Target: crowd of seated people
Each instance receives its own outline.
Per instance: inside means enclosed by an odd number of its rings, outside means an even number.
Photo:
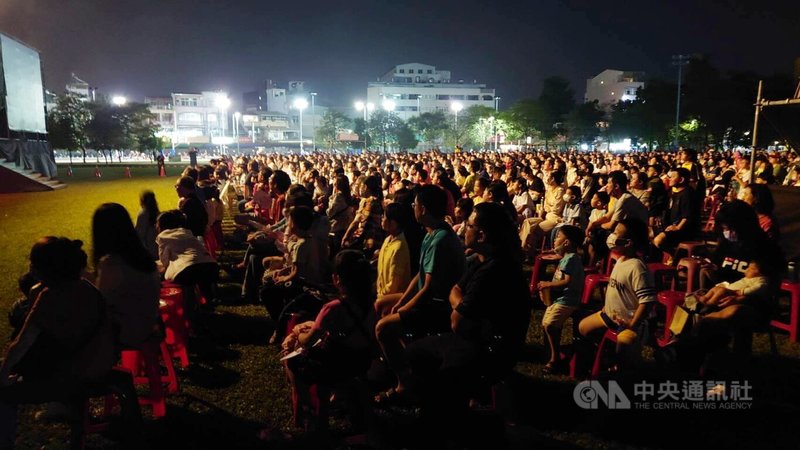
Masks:
[[[95,249],[94,267],[100,271],[97,283],[120,346],[134,346],[146,339],[154,322],[151,289],[135,290],[149,303],[132,306],[131,284],[156,286],[153,261],[157,258],[166,279],[187,286],[199,286],[201,295],[212,300],[218,268],[210,241],[223,242],[219,232],[224,203],[244,233],[247,250],[242,262],[225,269],[242,276],[242,300],[263,303],[276,326],[272,341],[288,352],[312,346],[332,334],[359,348],[358,357],[380,359],[392,374],[387,389],[374,393],[374,404],[419,402],[425,417],[461,418],[476,388],[483,382],[501,377],[513,367],[526,336],[532,303],[522,272],[524,261],[533,262],[546,253],[560,261],[553,277],[533,286],[535,295],[550,299],[542,323],[548,351],[545,373],[566,371],[560,343],[565,320],[572,318],[587,352],[606,332],[614,332],[618,351],[614,369],[627,368],[626,362],[637,358],[657,308],[658,287],[648,263],[678,264],[680,245],[693,240],[708,244],[696,285],[709,292],[699,294],[706,306],[695,330],[680,343],[684,366],[695,371],[726,336],[750,332],[768,319],[783,266],[769,183],[798,184],[795,167],[800,160],[784,155],[759,155],[752,181],[748,160],[737,153],[683,149],[677,152],[654,152],[625,154],[527,151],[466,153],[376,154],[267,154],[215,161],[209,166],[186,170],[177,183],[178,209],[159,214],[152,194],[143,194],[136,228]],[[299,402],[309,401],[308,387],[317,383],[331,390],[342,379],[319,376],[295,360],[286,364]],[[309,322],[297,324],[287,311],[307,287],[324,290],[327,286],[338,300],[307,312]],[[606,273],[609,282],[600,309],[581,315],[585,273]],[[95,229],[103,222],[127,231],[129,218],[119,205],[103,205],[97,211]],[[324,364],[336,364],[330,357],[318,356]],[[30,337],[23,326],[18,340]],[[363,373],[341,373],[358,379]],[[135,238],[136,246],[121,243]]]

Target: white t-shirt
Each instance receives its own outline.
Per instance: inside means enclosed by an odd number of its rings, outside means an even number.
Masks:
[[[633,317],[640,303],[656,302],[656,291],[652,275],[643,261],[637,258],[628,258],[616,263],[611,273],[603,310],[612,319],[620,318],[629,322]]]
[[[612,222],[618,222],[625,219],[636,219],[643,223],[648,223],[648,213],[647,209],[641,201],[626,191],[616,200],[612,217]]]
[[[751,296],[759,296],[768,292],[768,281],[766,277],[760,276],[761,277],[743,278],[732,283],[719,283],[728,289],[734,291],[741,291],[741,295]]]

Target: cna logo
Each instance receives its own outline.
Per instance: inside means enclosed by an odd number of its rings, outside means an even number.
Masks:
[[[631,402],[616,381],[609,380],[607,388],[600,381],[592,380],[588,380],[578,383],[575,387],[573,393],[573,397],[576,404],[583,409],[598,409],[601,403],[605,405],[608,409],[631,409]]]

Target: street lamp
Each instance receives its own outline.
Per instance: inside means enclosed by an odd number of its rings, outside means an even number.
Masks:
[[[241,117],[241,114],[238,110],[234,114],[234,136],[236,140],[237,148],[237,154],[240,154],[239,130],[238,126],[240,117]]]
[[[315,102],[315,98],[318,94],[314,92],[309,93],[311,97],[312,115],[312,147],[315,152],[316,150],[316,139],[315,141],[316,133],[316,125]]]
[[[395,110],[396,104],[393,100],[389,99],[384,99],[382,103],[383,109],[387,112],[387,116],[384,122],[383,139],[383,152],[386,153],[386,137],[388,125],[388,120],[391,113]]]
[[[365,103],[362,101],[356,101],[354,104],[355,109],[360,112],[363,111],[364,129],[364,149],[366,152],[367,146],[367,135],[366,130],[367,126],[368,112],[372,112],[375,108],[374,104],[370,102]]]
[[[231,101],[226,94],[218,94],[215,100],[215,105],[220,111],[220,116],[218,119],[220,130],[220,134],[224,137],[224,133],[223,120],[226,109],[231,106]]]
[[[497,123],[495,121],[493,130],[494,134],[494,151],[497,151],[498,143]],[[502,98],[498,96],[495,96],[494,100],[495,104],[495,109],[496,115],[498,114],[499,104],[499,100]]]
[[[294,100],[293,104],[294,108],[299,111],[299,127],[300,147],[300,151],[303,152],[303,134],[302,136],[303,128],[303,110],[308,107],[308,102],[305,98],[299,97]]]
[[[457,148],[459,144],[458,121],[458,113],[463,109],[463,105],[459,102],[452,102],[451,105],[451,109],[454,113],[455,117],[454,127],[455,135],[455,145]]]
[[[127,102],[126,96],[116,95],[112,97],[112,103],[116,106],[124,106]]]

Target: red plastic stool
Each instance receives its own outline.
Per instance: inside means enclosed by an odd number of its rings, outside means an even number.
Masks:
[[[781,290],[791,294],[790,302],[789,323],[773,320],[770,323],[771,326],[789,332],[789,337],[792,342],[798,342],[798,335],[800,324],[800,282],[783,281],[781,284]]]
[[[538,292],[537,285],[538,287],[538,282],[543,280],[541,275],[544,269],[545,271],[549,265],[557,265],[562,257],[556,254],[541,254],[536,256],[532,271],[529,289],[530,289],[531,296],[536,296]]]
[[[677,274],[675,267],[669,265],[661,262],[656,263],[647,263],[648,270],[653,276],[656,285],[656,289],[667,289],[668,284],[670,287],[674,281]]]
[[[603,354],[606,345],[612,343],[616,345],[618,341],[618,335],[614,330],[607,329],[598,347],[595,357],[591,372],[591,378],[595,379],[599,377],[601,370],[602,366]]]
[[[157,418],[164,417],[166,413],[166,393],[172,393],[177,392],[179,388],[177,378],[170,353],[165,342],[152,340],[145,343],[141,350],[130,350],[122,351],[122,366],[130,371],[133,375],[134,385],[148,384],[149,388],[149,396],[145,398],[140,398],[139,403],[143,405],[151,405],[153,416]],[[162,362],[166,370],[166,375],[161,375],[161,366]],[[167,387],[167,392],[164,392],[164,383]]]
[[[701,267],[699,259],[691,258],[682,258],[678,263],[676,267],[676,272],[681,272],[682,269],[686,269],[687,274],[686,293],[690,293],[695,291],[695,280],[699,280],[699,276]],[[673,279],[672,290],[676,290],[677,274]]]
[[[613,268],[617,262],[623,255],[620,251],[613,250],[609,253],[606,268],[606,275],[610,277],[611,271],[612,273]]]
[[[657,299],[658,303],[664,306],[666,314],[665,315],[664,330],[661,338],[658,338],[658,344],[662,346],[666,345],[670,339],[670,327],[676,308],[684,304],[685,298],[685,293],[679,291],[669,290],[667,291],[662,291],[657,294]]]
[[[696,254],[699,249],[705,248],[706,243],[702,241],[688,241],[679,243],[677,248],[675,252],[675,259],[677,259],[682,250],[685,251],[688,257],[691,257]]]
[[[591,300],[593,291],[597,288],[605,285],[609,283],[609,278],[607,275],[591,274],[585,276],[583,292],[581,300],[582,305],[588,304]]]

